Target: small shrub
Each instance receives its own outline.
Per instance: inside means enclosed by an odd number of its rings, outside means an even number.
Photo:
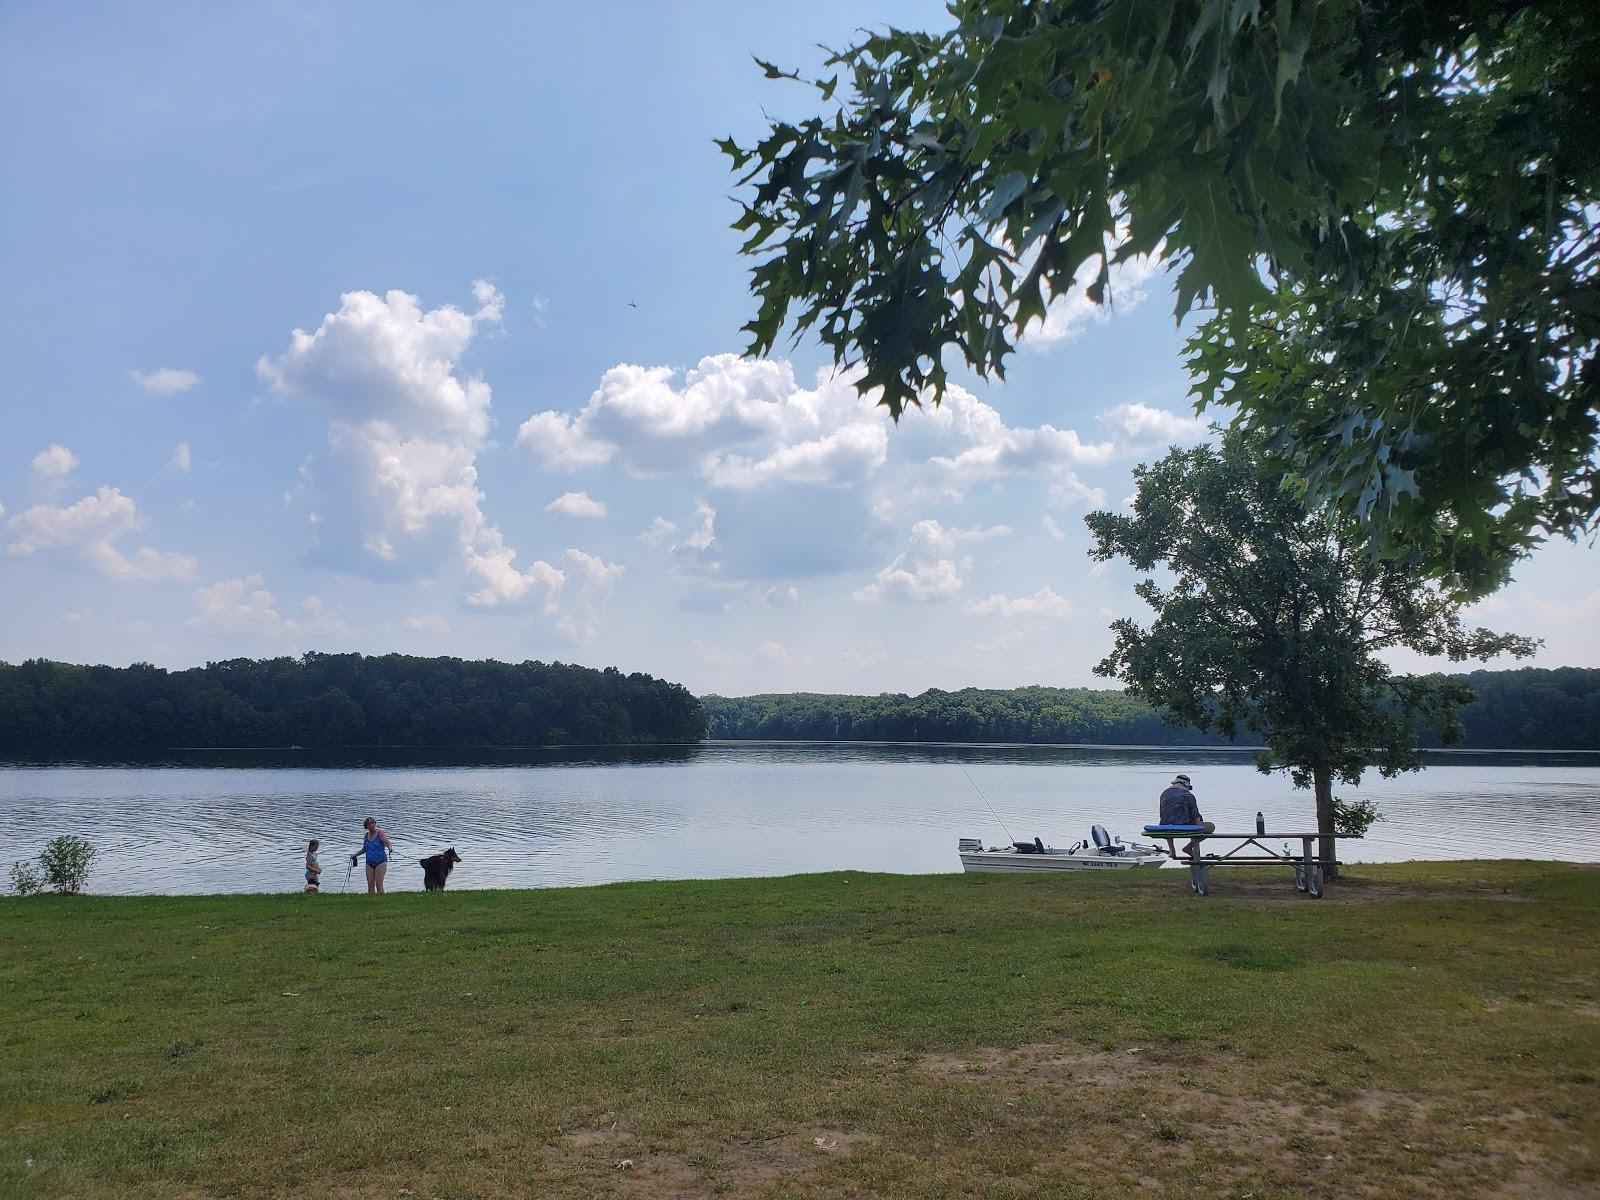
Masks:
[[[38,858],[46,880],[54,891],[63,894],[78,894],[86,881],[99,852],[88,840],[69,835],[61,835],[48,842]]]
[[[1364,835],[1372,825],[1384,819],[1374,800],[1364,798],[1348,800],[1335,796],[1332,800],[1335,832],[1355,836]]]
[[[10,890],[18,896],[26,896],[36,894],[44,889],[44,880],[32,866],[25,862],[17,862],[12,865],[10,872]]]

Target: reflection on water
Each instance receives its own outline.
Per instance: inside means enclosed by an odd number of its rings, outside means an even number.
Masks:
[[[420,889],[419,858],[453,843],[463,857],[451,887],[542,886],[637,879],[762,875],[840,869],[922,872],[957,870],[956,837],[1003,841],[1007,833],[1070,844],[1097,822],[1129,837],[1155,815],[1155,797],[1177,769],[1193,775],[1203,810],[1221,829],[1252,829],[1259,809],[1271,833],[1310,829],[1312,804],[1281,777],[1257,773],[1249,752],[1213,749],[766,743],[713,743],[702,746],[561,750],[198,751],[58,763],[0,762],[0,870],[60,832],[86,835],[103,850],[90,887],[99,892],[296,891],[306,838],[321,838],[325,890],[339,891],[365,815],[376,815],[396,842],[392,890]],[[1427,771],[1340,792],[1376,798],[1387,816],[1349,856],[1367,862],[1416,858],[1523,857],[1600,861],[1600,755],[1434,753]]]

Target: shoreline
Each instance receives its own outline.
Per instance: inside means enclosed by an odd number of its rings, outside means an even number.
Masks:
[[[942,881],[957,878],[990,879],[991,874],[960,871],[930,872],[867,871],[847,868],[765,875],[658,877],[528,886],[449,886],[441,893],[428,893],[418,886],[386,891],[382,897],[469,894],[476,897],[547,896],[555,892],[588,893],[617,888],[701,888],[705,886],[783,884],[836,879],[915,881]],[[1386,882],[1383,877],[1415,868],[1445,870],[1456,868],[1476,870],[1506,868],[1600,870],[1600,860],[1477,857],[1449,859],[1411,859],[1379,862],[1343,861],[1345,876],[1340,883],[1329,885],[1328,897],[1335,897],[1339,886]],[[334,886],[311,895],[291,886],[281,890],[201,892],[96,892],[91,889],[69,897],[47,892],[27,897],[0,894],[0,903],[54,900],[72,904],[107,901],[176,900],[188,901],[285,899],[310,901],[369,896],[355,877],[346,891]],[[1244,881],[1240,890],[1251,894],[1270,890],[1279,883],[1289,890],[1290,868],[1228,872],[1224,863],[1215,879]],[[1105,873],[1046,872],[1023,877],[1035,881],[1096,881],[1080,885],[1092,888],[1114,883],[1120,877]],[[1159,882],[1181,892],[1184,863],[1164,863],[1154,869],[1130,874],[1149,886],[1155,883],[1157,871],[1168,875]],[[1035,882],[1035,886],[1048,887],[1050,882]]]

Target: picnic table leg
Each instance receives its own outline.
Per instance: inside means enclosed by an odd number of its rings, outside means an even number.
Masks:
[[[1311,898],[1321,898],[1323,893],[1323,881],[1321,865],[1314,852],[1315,840],[1310,836],[1302,838],[1303,848],[1302,859],[1296,871],[1297,877],[1297,889],[1308,893]]]
[[[1209,883],[1208,878],[1208,867],[1202,862],[1199,842],[1196,839],[1190,852],[1190,866],[1191,886],[1195,893],[1203,896],[1208,894]]]

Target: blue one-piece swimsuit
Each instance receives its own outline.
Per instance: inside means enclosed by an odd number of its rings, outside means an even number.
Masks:
[[[381,837],[377,836],[364,837],[363,848],[367,867],[375,867],[386,862],[388,856]]]

